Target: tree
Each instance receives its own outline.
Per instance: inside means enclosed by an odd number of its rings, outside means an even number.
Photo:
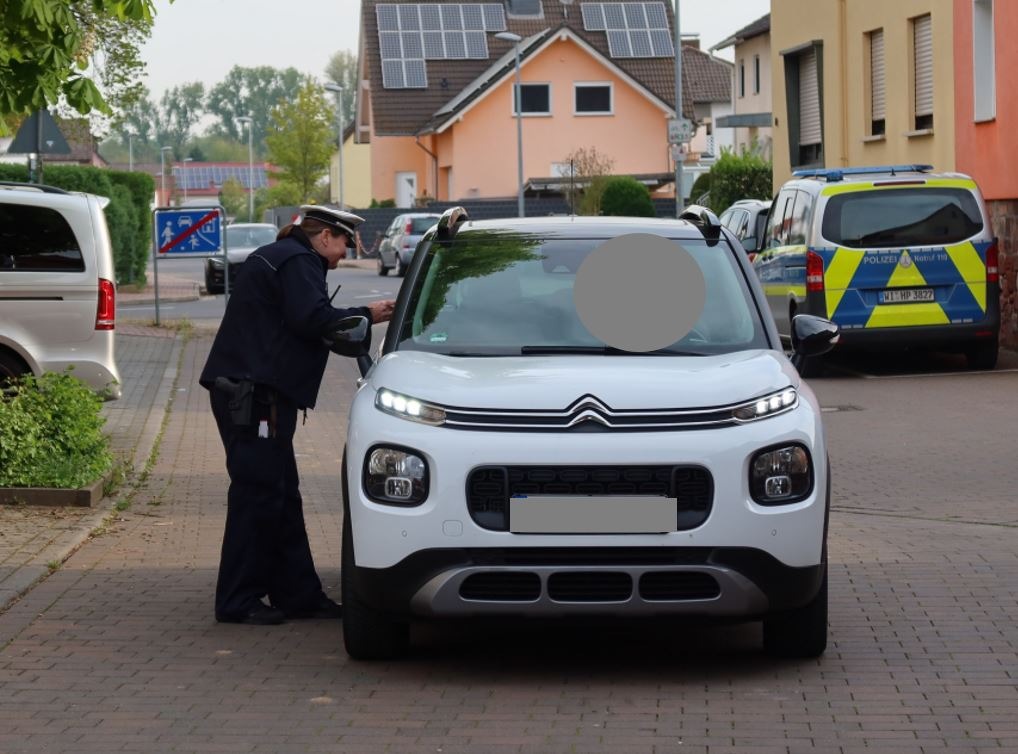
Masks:
[[[297,188],[301,202],[310,200],[314,194],[315,185],[327,174],[332,151],[331,124],[332,112],[323,96],[323,89],[309,81],[298,92],[296,97],[273,108],[270,114],[272,130],[266,138],[269,160],[280,169],[278,176],[285,182]]]
[[[572,209],[580,204],[580,213],[595,215],[600,213],[600,194],[603,182],[597,179],[610,175],[614,167],[614,160],[598,151],[595,147],[586,148],[580,147],[566,156],[565,162],[571,166],[573,182],[563,191]]]
[[[183,154],[185,145],[190,139],[192,130],[198,123],[204,113],[205,89],[201,82],[191,82],[167,90],[163,95],[157,120],[157,136],[161,146],[173,146],[175,155],[179,156]]]
[[[605,216],[612,216],[654,217],[656,213],[646,186],[630,176],[614,176],[606,179],[601,199],[602,211]]]
[[[264,139],[270,128],[269,112],[283,101],[292,101],[297,90],[311,79],[294,68],[278,69],[268,66],[249,68],[234,66],[224,80],[212,87],[207,96],[207,112],[218,119],[211,129],[213,133],[223,135],[237,141],[246,141],[247,137],[242,126],[237,123],[237,117],[248,116],[253,119],[253,141],[256,154],[264,154]]]
[[[90,73],[109,89],[108,97],[113,101],[139,93],[136,84],[144,67],[137,55],[137,47],[149,31],[154,15],[154,0],[5,0],[0,7],[0,114],[27,113],[63,100],[82,115],[94,110],[111,113],[110,102],[104,97]]]
[[[248,192],[236,178],[230,177],[223,182],[218,199],[226,211],[227,217],[248,219]]]
[[[349,125],[355,117],[355,111],[358,75],[358,58],[354,52],[347,50],[340,50],[331,57],[325,69],[325,73],[329,81],[336,83],[344,88],[342,121],[345,125]]]

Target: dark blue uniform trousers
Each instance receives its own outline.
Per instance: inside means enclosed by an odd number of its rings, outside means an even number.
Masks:
[[[283,396],[277,397],[275,437],[258,438],[257,415],[254,426],[236,426],[231,419],[228,394],[214,388],[211,392],[211,405],[226,452],[227,470],[231,480],[228,495],[228,508],[216,591],[215,610],[217,617],[236,617],[245,615],[266,595],[273,606],[286,612],[297,611],[316,604],[323,594],[320,580],[316,572],[305,527],[293,443],[298,407]],[[260,407],[263,417],[268,418],[267,408]]]

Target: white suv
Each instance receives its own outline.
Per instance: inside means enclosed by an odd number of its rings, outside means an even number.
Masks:
[[[121,395],[120,376],[114,359],[115,295],[114,272],[111,245],[103,209],[109,200],[95,195],[68,192],[52,187],[8,183],[0,184],[0,381],[28,373],[61,372],[71,367],[72,374],[111,400]]]
[[[410,618],[435,616],[679,615],[764,620],[764,648],[776,655],[815,656],[825,651],[827,624],[826,534],[830,481],[820,406],[785,355],[759,284],[737,240],[707,211],[694,207],[680,220],[572,217],[470,222],[461,209],[449,210],[425,236],[403,286],[377,362],[367,360],[351,412],[343,469],[344,521],[342,559],[345,646],[351,657],[367,659],[395,656],[408,649]],[[680,243],[702,270],[707,292],[703,312],[691,333],[665,348],[644,355],[611,348],[588,333],[571,298],[577,269],[586,256],[606,241],[629,233],[650,233]],[[837,339],[837,328],[824,320],[804,315],[795,322],[795,346],[801,354],[822,353]]]

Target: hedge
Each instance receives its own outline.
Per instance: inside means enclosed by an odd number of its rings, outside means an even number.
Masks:
[[[151,205],[155,188],[154,179],[146,173],[115,171],[86,166],[64,166],[54,165],[44,167],[44,181],[48,185],[67,190],[91,193],[109,198],[110,202],[105,209],[106,218],[110,233],[117,285],[144,283],[147,260],[151,253],[152,236],[151,225]],[[27,182],[28,174],[26,165],[0,164],[0,181]]]
[[[613,176],[604,180],[604,186],[601,195],[601,214],[608,216],[620,216],[653,217],[657,215],[647,187],[632,177],[626,176]]]
[[[736,201],[744,199],[772,199],[772,186],[773,176],[772,163],[765,160],[756,152],[748,151],[739,156],[725,149],[711,169],[710,174],[709,204],[711,209],[720,214]]]

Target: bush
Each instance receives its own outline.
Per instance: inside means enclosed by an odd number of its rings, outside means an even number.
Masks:
[[[725,150],[710,171],[710,193],[709,204],[711,209],[719,214],[740,199],[772,199],[773,177],[772,163],[766,160],[754,151],[748,151],[738,156],[729,150]]]
[[[66,373],[47,373],[40,377],[25,376],[13,384],[0,402],[0,486],[15,487],[51,487],[75,489],[95,482],[110,470],[112,463],[108,437],[101,432],[106,419],[101,414],[102,399],[80,380]]]
[[[656,213],[647,187],[629,176],[613,176],[605,180],[601,200],[601,214],[608,216],[654,217]]]
[[[711,187],[711,173],[709,171],[699,175],[692,185],[689,198],[692,203],[700,203],[700,199],[705,195],[709,194]]]
[[[85,166],[44,166],[44,183],[70,191],[88,192],[111,199],[105,210],[111,238],[117,284],[140,283],[145,282],[145,270],[152,243],[151,226],[151,203],[154,193],[154,180],[148,174],[114,171]],[[25,182],[28,178],[27,169],[24,165],[0,164],[0,180]]]

